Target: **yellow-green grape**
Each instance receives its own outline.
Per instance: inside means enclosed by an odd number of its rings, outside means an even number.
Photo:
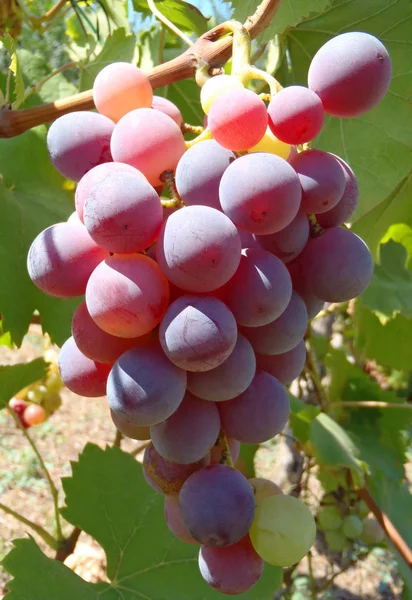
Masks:
[[[52,414],[61,406],[62,402],[61,397],[59,393],[47,393],[43,398],[41,403],[46,412],[47,416]]]
[[[253,546],[262,559],[275,566],[289,566],[298,562],[307,554],[315,540],[316,534],[316,526],[314,518],[305,504],[294,496],[280,495],[273,495],[264,499],[262,503],[257,506],[254,520],[249,533]]]
[[[208,114],[213,103],[222,93],[234,89],[240,89],[244,87],[240,80],[236,77],[222,74],[224,75],[218,75],[211,78],[205,83],[201,89],[200,98],[201,105],[203,110],[206,115]]]
[[[339,529],[342,525],[342,518],[338,509],[336,506],[326,506],[320,511],[317,516],[317,521],[319,529],[327,531]]]
[[[361,540],[367,544],[379,544],[384,538],[384,530],[375,518],[365,518],[362,522],[363,530],[361,536],[360,535]]]
[[[41,404],[44,394],[44,392],[40,389],[40,385],[39,387],[35,387],[29,390],[27,394],[27,400],[30,400],[29,401],[37,404]]]
[[[356,506],[356,511],[359,517],[362,519],[368,516],[370,510],[368,506],[364,501],[360,501]]]
[[[342,527],[342,531],[346,537],[350,539],[354,539],[359,538],[362,533],[363,526],[362,525],[362,521],[355,515],[348,515],[343,521]]]
[[[53,368],[49,370],[49,373],[46,379],[46,385],[48,393],[58,393],[64,386],[64,385],[57,370]],[[55,366],[51,365],[53,367]]]
[[[328,544],[332,551],[337,552],[343,552],[348,546],[348,541],[344,534],[340,531],[327,531],[325,534],[326,540]]]
[[[262,152],[274,154],[286,160],[289,156],[291,148],[291,145],[285,143],[276,138],[269,127],[268,127],[265,134],[258,143],[252,148],[248,151],[249,153]]]
[[[19,399],[20,400],[25,400],[27,397],[27,395],[31,388],[30,387],[29,385],[21,390],[16,394],[15,393],[15,398]]]
[[[262,478],[252,478],[248,480],[252,487],[254,491],[255,500],[255,504],[258,505],[262,503],[265,498],[275,495],[283,495],[283,492],[279,486],[273,482],[269,480]]]

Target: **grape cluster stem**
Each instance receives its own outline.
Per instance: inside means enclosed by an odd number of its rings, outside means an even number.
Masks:
[[[218,440],[218,444],[222,450],[222,457],[220,463],[229,466],[233,468],[234,466],[228,441],[226,433],[222,428],[219,434]]]

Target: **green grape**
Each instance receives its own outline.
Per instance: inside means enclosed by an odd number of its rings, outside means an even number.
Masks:
[[[336,552],[343,552],[348,546],[348,541],[344,534],[340,531],[325,531],[325,537],[328,544],[331,549]]]
[[[342,518],[340,512],[336,506],[326,506],[320,511],[317,516],[317,521],[319,529],[326,531],[335,530],[339,529],[342,525]]]
[[[27,394],[27,399],[31,402],[38,404],[41,404],[44,394],[40,387],[35,387],[31,389],[30,389]]]
[[[57,393],[47,393],[43,398],[41,403],[48,416],[52,414],[61,406],[62,402],[61,396]]]
[[[361,536],[360,536],[362,541],[367,544],[379,544],[384,538],[384,531],[376,519],[372,518],[365,518],[362,522],[363,530]]]
[[[346,537],[350,539],[354,539],[359,538],[362,533],[363,526],[362,525],[362,521],[355,515],[348,515],[343,521],[342,527],[342,531]]]
[[[366,503],[364,501],[360,501],[356,506],[356,511],[359,517],[362,519],[368,516],[370,510]]]
[[[310,549],[316,538],[316,523],[311,513],[305,504],[293,496],[281,495],[273,495],[266,498],[257,506],[254,520],[249,533],[253,546],[262,559],[275,566],[290,566],[300,561]]]
[[[227,91],[234,89],[242,89],[243,85],[238,78],[230,75],[222,74],[223,75],[218,75],[211,78],[205,83],[201,89],[200,98],[202,108],[206,115],[208,114],[213,103],[220,95]]]
[[[54,366],[53,364],[49,370],[49,374],[46,380],[46,385],[48,392],[53,393],[58,393],[64,386],[62,381],[58,372],[54,370]]]

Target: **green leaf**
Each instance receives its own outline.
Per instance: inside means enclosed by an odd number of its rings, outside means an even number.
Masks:
[[[13,103],[13,107],[20,104],[25,92],[25,88],[20,63],[16,51],[16,44],[14,40],[8,32],[2,38],[0,35],[0,48],[2,44],[6,49],[10,56],[11,60],[9,67],[9,70],[13,73],[14,79],[14,90],[15,98]]]
[[[21,390],[31,384],[41,379],[45,376],[48,366],[42,357],[30,362],[12,365],[0,366],[0,409],[5,408],[11,398]]]
[[[396,224],[390,226],[388,230],[381,240],[381,245],[389,241],[389,240],[393,240],[398,243],[403,245],[407,251],[407,261],[406,265],[408,269],[412,269],[412,228],[405,224]]]
[[[288,393],[290,404],[290,423],[294,436],[298,439],[301,444],[305,444],[310,438],[311,425],[314,419],[320,412],[318,408],[312,405],[309,405],[297,398],[290,393]]]
[[[240,447],[239,459],[240,461],[241,471],[248,477],[255,477],[255,470],[254,465],[255,457],[256,453],[259,448],[259,444],[250,444],[242,443]]]
[[[208,19],[204,17],[201,11],[193,5],[182,0],[159,0],[154,2],[157,9],[170,21],[185,32],[194,33],[199,36],[206,32],[208,28]],[[134,11],[141,12],[144,16],[152,15],[146,0],[133,0]]]
[[[100,0],[100,4],[104,9],[109,17],[118,28],[125,28],[128,33],[130,28],[128,17],[128,4],[127,0]]]
[[[54,169],[50,161],[46,146],[46,128],[40,127],[14,138],[0,140],[0,171],[3,181],[0,185],[0,200],[2,207],[2,218],[0,228],[0,262],[2,266],[3,284],[0,289],[0,312],[3,316],[3,326],[11,335],[14,342],[20,345],[29,325],[33,313],[36,309],[40,312],[43,331],[48,332],[53,340],[60,346],[70,335],[72,313],[81,299],[64,300],[48,297],[35,287],[29,278],[26,265],[28,249],[34,238],[44,229],[54,223],[64,221],[73,210],[73,193],[64,189],[66,182]]]
[[[161,43],[162,29],[159,24],[155,24],[148,29],[141,32],[139,38],[139,47],[140,51],[139,58],[139,66],[143,71],[148,71],[158,64],[159,60],[159,48]],[[156,90],[156,94],[159,94],[159,90]]]

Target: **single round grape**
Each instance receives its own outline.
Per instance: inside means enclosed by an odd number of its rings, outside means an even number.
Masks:
[[[162,348],[169,359],[178,366],[189,371],[208,371],[218,366],[229,357],[234,348],[237,337],[237,327],[233,315],[224,303],[216,298],[209,296],[181,296],[170,305],[161,321],[159,335]]]
[[[182,464],[188,464],[198,461],[207,454],[214,445],[218,437],[220,429],[220,419],[219,412],[215,404],[200,399],[187,392],[177,410],[168,418],[164,421],[151,427],[151,438],[154,445],[159,454],[170,461]]]
[[[299,212],[289,225],[277,232],[272,234],[255,236],[261,247],[270,252],[282,260],[285,264],[297,257],[304,248],[309,238],[309,222],[305,212]]]
[[[111,369],[111,365],[99,363],[90,359],[83,355],[77,347],[73,338],[71,336],[63,345],[60,350],[58,363],[60,376],[65,386],[71,391],[81,396],[88,397],[95,397],[104,396],[106,392],[106,385],[109,373]]]
[[[239,441],[229,437],[227,440],[232,460],[235,465],[239,457],[241,445]],[[220,463],[223,457],[223,450],[221,445],[220,445],[218,440],[214,447],[211,449],[210,454],[211,464],[216,464]]]
[[[47,147],[52,164],[63,176],[77,182],[91,169],[100,164],[113,161],[110,149],[111,136],[115,127],[113,121],[102,115],[86,111],[79,111],[65,114],[52,123],[47,135]]]
[[[111,410],[122,419],[134,425],[143,426],[149,426],[157,424],[171,416],[178,408],[184,396],[186,388],[186,373],[174,365],[166,358],[159,345],[153,343],[136,347],[124,353],[114,364],[107,382],[107,396]]]
[[[365,518],[369,515],[370,511],[370,509],[367,504],[363,501],[359,501],[355,507],[355,509],[358,515],[361,519]]]
[[[159,96],[154,95],[152,102],[152,108],[161,112],[167,115],[175,121],[179,128],[181,128],[183,124],[183,118],[181,113],[178,107],[172,102],[166,98]]]
[[[155,491],[168,495],[175,495],[179,493],[186,480],[196,471],[205,467],[209,464],[210,459],[209,454],[195,463],[182,465],[168,461],[159,455],[152,443],[145,450],[143,460],[143,471],[146,481]]]
[[[238,227],[254,234],[265,235],[277,232],[283,229],[292,222],[299,210],[302,192],[298,176],[293,168],[280,157],[267,153],[256,153],[243,156],[234,161],[226,170],[222,177],[219,190],[220,201],[224,212]]]
[[[80,296],[84,294],[88,280],[94,269],[110,254],[98,246],[89,235],[85,227],[67,223],[58,223],[49,227],[40,233],[32,243],[28,253],[27,262],[27,268],[31,280],[39,289],[50,296],[65,298]]]
[[[238,324],[244,325],[248,327],[256,327],[268,324],[281,315],[286,308],[291,298],[292,290],[291,280],[287,269],[281,260],[264,250],[257,248],[250,248],[243,251],[239,267],[235,274],[225,287],[223,291],[224,301],[231,310]]]
[[[250,343],[243,335],[239,334],[233,350],[227,359],[217,367],[206,372],[188,373],[188,380],[187,385],[189,390],[197,397],[214,402],[225,401],[234,398],[244,392],[250,385],[255,375],[256,367],[256,360],[254,352]]]
[[[93,86],[93,100],[98,111],[115,122],[134,109],[151,107],[153,98],[153,91],[150,83],[147,77],[143,71],[134,65],[124,62],[114,62],[104,67],[96,76]]]
[[[235,89],[243,89],[244,87],[239,78],[230,75],[222,74],[209,78],[202,87],[200,93],[200,102],[205,115],[208,115],[211,107],[217,98],[225,92]]]
[[[110,412],[112,420],[116,428],[125,436],[131,439],[142,441],[149,440],[150,438],[150,427],[146,426],[138,426],[130,424],[126,420],[122,419],[119,415],[111,410]]]
[[[285,160],[287,160],[290,154],[291,149],[290,145],[285,143],[276,137],[269,126],[268,126],[264,135],[259,142],[247,151],[250,153],[260,152],[273,154],[278,156]]]
[[[202,205],[221,210],[219,198],[219,186],[221,178],[226,169],[235,159],[235,155],[229,150],[220,146],[215,140],[207,140],[198,143],[187,150],[180,159],[176,171],[176,185],[179,195],[186,206],[197,205]]]
[[[42,401],[42,406],[46,412],[46,416],[49,416],[55,413],[58,408],[62,405],[62,399],[60,393],[47,393]]]
[[[190,206],[181,209],[171,215],[164,223],[156,245],[156,258],[161,269],[171,283],[184,290],[194,292],[207,292],[217,289],[226,283],[235,273],[240,261],[241,247],[240,239],[236,228],[230,220],[220,212],[212,208],[204,206]]]
[[[251,344],[255,352],[266,355],[278,354],[282,354],[291,350],[301,341],[306,331],[308,322],[308,316],[305,304],[298,294],[293,291],[288,305],[284,311],[278,318],[264,326],[258,327],[244,327],[240,330],[247,338]]]
[[[311,290],[310,282],[306,277],[306,269],[302,259],[302,252],[299,256],[288,264],[288,270],[291,276],[293,288],[299,295],[305,303],[309,319],[313,319],[322,309],[324,305],[324,301],[316,297]]]
[[[300,500],[292,496],[284,495],[273,495],[266,498],[256,508],[256,515],[250,530],[250,538],[256,551],[262,559],[272,565],[279,566],[290,566],[298,562],[308,553],[316,538],[316,526],[314,518],[306,505]]]
[[[208,114],[208,125],[213,137],[221,146],[237,152],[246,151],[255,146],[265,134],[268,123],[268,116],[265,104],[255,92],[245,89],[232,89],[222,93],[213,103]]]
[[[79,217],[77,212],[75,211],[68,217],[67,222],[67,223],[75,225],[81,225],[83,224]],[[110,164],[112,163],[107,163]]]
[[[123,172],[112,172],[103,177],[89,189],[85,202],[83,216],[85,225],[92,239],[101,247],[113,253],[127,254],[140,252],[150,245],[158,236],[163,222],[163,212],[160,199],[153,187],[138,174]]]
[[[167,308],[169,299],[169,290],[168,283],[155,261],[141,254],[117,255],[111,256],[101,263],[93,272],[88,282],[86,290],[86,302],[88,310],[92,318],[101,329],[114,336],[132,338],[144,335],[153,329],[161,320]]]
[[[362,521],[362,533],[360,537],[363,542],[367,544],[378,544],[382,542],[385,536],[384,530],[375,518],[364,518]]]
[[[334,156],[341,166],[344,173],[345,181],[345,186],[343,194],[338,203],[331,209],[323,213],[316,215],[319,224],[323,227],[327,228],[341,225],[348,221],[349,217],[353,214],[357,207],[359,196],[359,188],[355,174],[349,165],[339,157]]]
[[[341,528],[343,521],[341,514],[339,510],[336,506],[326,506],[321,509],[317,516],[318,529],[326,531],[337,530]]]
[[[248,536],[245,536],[242,540],[228,547],[215,547],[201,546],[199,553],[199,569],[204,580],[214,589],[223,594],[234,595],[243,593],[248,591],[256,584],[263,572],[264,566],[264,562],[255,551]]]
[[[301,255],[303,265],[306,270],[305,276],[309,282],[312,293],[317,297],[328,302],[343,302],[361,295],[369,284],[373,274],[373,261],[368,248],[361,238],[347,229],[337,227],[328,229],[321,236],[311,239]]]
[[[345,536],[350,539],[356,539],[360,537],[362,533],[363,527],[362,522],[357,515],[349,515],[344,518],[342,526],[342,531]]]
[[[301,86],[291,86],[285,88],[277,93],[272,99],[268,107],[269,121],[270,128],[274,135],[280,140],[288,144],[295,144],[299,145],[312,140],[319,134],[322,128],[324,119],[324,109],[321,101],[318,95],[308,88]]]
[[[309,88],[319,96],[327,113],[339,117],[354,117],[364,114],[373,108],[383,99],[389,88],[392,74],[391,59],[385,47],[376,37],[364,32],[348,32],[332,38],[319,49],[313,58],[309,68],[308,77]]]
[[[184,137],[178,125],[167,114],[151,108],[141,108],[132,111],[122,117],[115,127],[111,141],[111,149],[114,160],[132,165],[143,173],[151,185],[158,186],[162,184],[160,177],[164,171],[175,170],[179,160],[186,150]]]
[[[190,534],[183,522],[180,513],[179,502],[178,495],[167,495],[164,500],[164,515],[167,526],[173,535],[182,542],[190,544],[197,544],[197,543]]]
[[[349,546],[348,541],[344,534],[340,531],[332,530],[334,531],[325,531],[325,539],[332,551],[341,553]]]
[[[252,489],[247,480],[240,472],[226,465],[211,465],[194,473],[186,480],[179,494],[179,505],[183,522],[195,540],[208,546],[229,546],[241,540],[248,532],[254,518],[255,508],[254,498]]]
[[[15,397],[11,398],[8,404],[9,408],[10,408],[19,416],[23,414],[25,409],[28,407],[28,403],[24,400],[19,398]]]
[[[281,354],[275,355],[266,355],[256,354],[256,360],[257,368],[265,371],[280,381],[284,385],[288,385],[301,374],[304,368],[306,360],[306,349],[304,341],[302,339],[293,349]]]
[[[283,495],[282,489],[276,484],[272,481],[267,479],[257,477],[248,479],[249,483],[253,487],[255,502],[256,506],[260,505],[264,500],[266,498],[275,495]]]
[[[35,404],[29,404],[25,409],[23,413],[23,417],[26,423],[30,426],[34,426],[43,423],[46,419],[46,413],[44,409],[41,405]]]
[[[332,154],[318,150],[307,150],[298,154],[293,160],[291,164],[298,174],[302,188],[302,197],[301,210],[307,213],[322,213],[327,211],[334,207],[342,197],[345,187],[345,177],[343,169],[337,160]]]

